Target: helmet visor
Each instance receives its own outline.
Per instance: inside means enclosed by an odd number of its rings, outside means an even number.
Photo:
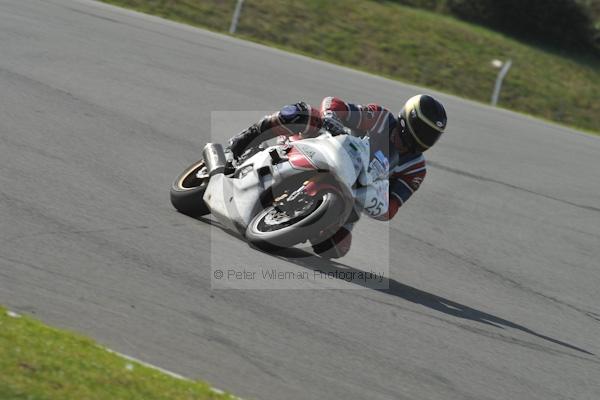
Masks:
[[[413,146],[416,151],[423,152],[433,146],[441,136],[443,129],[442,127],[436,128],[420,118],[416,110],[412,110],[407,117],[403,111],[401,116],[406,122],[406,126],[403,133],[402,138],[408,147]]]

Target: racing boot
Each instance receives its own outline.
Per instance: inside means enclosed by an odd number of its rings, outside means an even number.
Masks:
[[[231,152],[234,159],[238,159],[250,146],[262,133],[259,127],[259,123],[251,126],[247,129],[241,132],[229,140],[229,145],[226,150],[228,150]]]

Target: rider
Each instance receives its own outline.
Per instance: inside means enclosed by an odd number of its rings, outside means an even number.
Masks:
[[[229,149],[234,157],[238,158],[247,149],[265,140],[281,135],[291,136],[298,134],[300,139],[316,136],[321,128],[326,127],[331,133],[345,133],[344,127],[352,129],[354,134],[369,137],[371,158],[370,169],[385,169],[384,178],[377,180],[367,187],[361,197],[365,199],[372,199],[373,203],[363,204],[363,211],[373,218],[385,221],[394,217],[398,210],[420,186],[426,174],[425,161],[422,153],[434,145],[446,128],[447,119],[445,110],[442,104],[429,95],[418,95],[409,99],[396,117],[388,110],[377,104],[360,105],[346,102],[336,97],[326,97],[318,110],[303,102],[284,106],[280,111],[264,117],[258,122],[234,137],[229,142]],[[313,247],[316,253],[332,258],[343,257],[350,249],[352,223],[347,223],[328,239]]]

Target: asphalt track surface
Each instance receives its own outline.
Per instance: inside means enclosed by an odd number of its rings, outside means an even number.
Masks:
[[[262,253],[207,223],[182,216],[171,208],[167,193],[172,179],[187,164],[199,159],[201,146],[209,139],[211,110],[272,110],[301,98],[316,104],[325,95],[335,94],[357,102],[374,101],[392,106],[421,89],[185,26],[91,2],[58,0],[1,0],[0,11],[0,304],[91,336],[114,349],[193,378],[201,378],[248,399],[599,399],[600,391],[600,139],[531,118],[442,95],[450,117],[449,132],[428,156],[431,163],[424,186],[389,225],[364,220],[356,231],[353,249],[339,264],[327,265],[316,259],[287,259]],[[364,270],[390,256],[389,290],[372,290],[353,283],[340,290],[211,290],[211,260],[222,256],[235,267],[251,261],[303,271],[319,268]],[[389,234],[390,246],[384,255],[381,244]],[[233,132],[212,132],[221,141]],[[236,129],[252,122],[237,118]]]

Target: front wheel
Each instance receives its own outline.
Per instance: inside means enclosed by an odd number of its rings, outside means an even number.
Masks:
[[[191,165],[187,168],[176,178],[171,187],[170,194],[171,203],[178,211],[186,215],[196,217],[209,214],[210,210],[203,200],[204,193],[208,185],[209,178],[205,164],[202,160]]]
[[[252,244],[264,250],[271,251],[292,247],[309,239],[319,236],[320,232],[335,229],[337,225],[342,226],[344,219],[343,213],[346,208],[342,197],[337,193],[328,191],[316,195],[311,198],[311,202],[306,204],[303,208],[292,212],[279,210],[276,206],[272,205],[259,212],[252,220],[246,230],[246,238]]]

